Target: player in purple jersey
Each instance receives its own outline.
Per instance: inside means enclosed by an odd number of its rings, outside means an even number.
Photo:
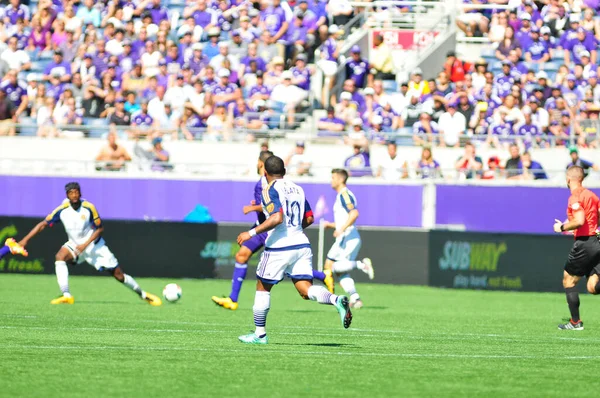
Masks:
[[[9,254],[13,254],[14,255],[19,254],[26,257],[28,254],[27,250],[12,238],[8,238],[5,242],[4,246],[0,247],[0,260],[4,257]]]
[[[267,235],[267,233],[258,234],[242,244],[235,257],[235,266],[232,279],[232,285],[230,294],[225,297],[212,296],[212,301],[216,304],[226,309],[235,310],[238,308],[238,299],[242,284],[246,276],[248,263],[250,257],[264,246]],[[254,198],[249,205],[243,207],[244,214],[248,214],[252,212],[256,212],[258,220],[256,225],[263,223],[266,218],[262,211],[261,200],[261,195],[263,190],[266,186],[266,180],[264,176],[264,162],[274,154],[270,151],[262,151],[259,156],[257,167],[257,173],[261,176],[260,180],[256,183],[254,190]]]

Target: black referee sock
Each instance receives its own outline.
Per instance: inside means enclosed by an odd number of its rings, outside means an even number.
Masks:
[[[595,286],[595,293],[593,293],[597,295],[600,294],[600,280]]]
[[[571,320],[576,323],[580,320],[579,310],[580,302],[579,295],[575,286],[570,288],[565,288],[566,295],[567,301],[571,315]]]

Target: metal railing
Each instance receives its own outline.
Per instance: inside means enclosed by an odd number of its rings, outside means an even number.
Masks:
[[[243,176],[254,177],[254,171],[249,168],[247,164],[233,163],[218,163],[162,162],[136,157],[132,161],[120,162],[44,159],[17,159],[5,158],[0,161],[0,173],[6,175],[94,175],[132,177],[149,177],[165,178],[175,177],[235,179]],[[564,181],[566,167],[543,169],[546,178],[536,180],[537,170],[516,169],[508,170],[499,167],[491,171],[484,158],[481,170],[464,170],[446,166],[437,169],[421,168],[414,162],[407,162],[407,167],[395,170],[380,170],[377,165],[365,168],[349,168],[350,176],[364,180],[375,179],[390,182],[432,180],[430,181],[462,182],[466,183],[491,181],[492,183],[503,181],[508,185],[531,184],[553,184]],[[313,164],[307,174],[299,176],[290,171],[290,176],[295,179],[327,179],[331,171],[331,165],[323,165]],[[587,181],[600,181],[600,172],[589,170]]]
[[[302,139],[310,141],[342,140],[356,133],[348,129],[341,131],[317,130],[318,119],[314,117],[309,118],[307,114],[297,114],[294,123],[296,129],[283,128],[279,126],[289,127],[286,114],[278,116],[275,127],[271,129],[251,129],[237,126],[230,130],[228,137],[230,141],[245,141],[250,134],[257,138],[276,138],[283,139],[289,136],[293,139]],[[500,144],[505,145],[517,141],[528,147],[540,148],[586,144],[600,145],[600,119],[584,119],[582,120],[572,120],[571,131],[577,131],[579,126],[583,135],[572,134],[567,137],[558,137],[551,134],[543,134],[535,137],[513,135],[491,136],[497,137]],[[105,138],[109,132],[115,132],[122,139],[130,139],[149,138],[160,136],[172,139],[185,139],[180,128],[140,127],[127,126],[89,125],[52,125],[55,130],[68,132],[82,131],[81,137]],[[362,132],[371,143],[384,143],[392,140],[403,146],[415,146],[414,137],[419,136],[412,132],[411,126],[394,131],[386,131],[376,132],[372,130]],[[482,146],[490,137],[489,132],[478,134],[468,131],[459,137],[462,144],[469,141]],[[189,130],[194,136],[194,140],[216,140],[208,134],[206,128],[190,128]],[[428,145],[439,146],[441,136],[437,134],[427,135],[420,135]],[[17,133],[26,129],[39,129],[39,125],[28,123],[16,123],[11,125],[16,128]],[[310,121],[308,128],[300,128],[304,121]],[[246,117],[260,114],[249,113]],[[67,134],[66,137],[79,138]]]

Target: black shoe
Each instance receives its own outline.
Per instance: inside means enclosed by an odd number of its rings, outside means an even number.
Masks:
[[[559,324],[558,327],[559,330],[576,330],[581,331],[579,330],[584,330],[583,322],[580,320],[579,321],[575,323],[571,320],[564,324]]]

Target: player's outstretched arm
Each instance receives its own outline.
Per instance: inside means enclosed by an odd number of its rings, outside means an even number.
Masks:
[[[36,236],[39,233],[45,229],[48,225],[46,221],[44,220],[39,223],[22,239],[19,243],[20,245],[24,247],[28,244],[29,240]]]
[[[263,233],[269,231],[273,229],[279,225],[284,221],[283,214],[280,210],[270,215],[267,220],[249,231],[243,232],[238,236],[237,242],[241,245],[255,235]]]

